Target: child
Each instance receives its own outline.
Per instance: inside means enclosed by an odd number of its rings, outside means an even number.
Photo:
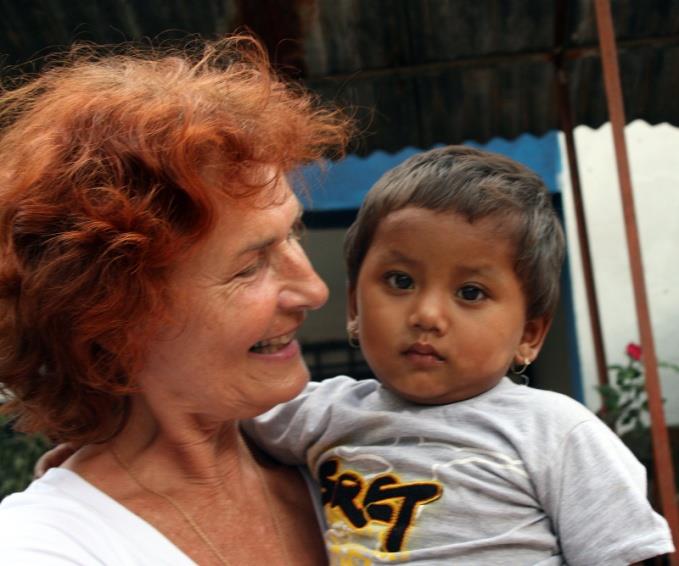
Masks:
[[[348,332],[359,343],[377,380],[356,381],[344,376],[309,385],[302,395],[243,426],[250,436],[282,462],[307,465],[317,482],[327,525],[325,537],[332,564],[484,564],[599,565],[628,564],[674,551],[666,521],[652,510],[645,496],[645,469],[607,427],[582,405],[563,395],[516,385],[505,376],[513,365],[526,366],[538,356],[557,302],[564,237],[544,186],[536,175],[507,158],[465,147],[453,146],[418,154],[389,172],[371,189],[345,241],[349,283]]]

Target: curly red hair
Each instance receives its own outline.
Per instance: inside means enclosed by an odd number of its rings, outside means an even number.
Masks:
[[[94,48],[73,48],[65,62],[52,66],[23,85],[0,93],[0,378],[7,401],[4,410],[18,414],[18,427],[29,432],[43,432],[57,441],[94,442],[107,438],[124,423],[128,396],[135,389],[130,370],[138,363],[151,320],[164,315],[166,275],[182,254],[211,230],[217,197],[237,198],[266,190],[254,182],[252,173],[265,165],[283,173],[334,150],[343,151],[350,125],[342,112],[321,106],[308,94],[274,76],[261,45],[251,37],[235,36],[192,50],[161,52],[154,50],[98,54]]]

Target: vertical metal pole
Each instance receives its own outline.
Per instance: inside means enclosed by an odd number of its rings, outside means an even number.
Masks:
[[[658,369],[644,279],[640,244],[634,206],[631,179],[624,133],[625,120],[616,46],[609,0],[595,0],[595,6],[606,92],[614,142],[632,278],[645,372],[645,380],[649,407],[656,479],[662,511],[670,526],[675,544],[679,543],[679,513],[677,507],[673,467],[669,445],[669,438],[665,421]],[[674,553],[671,564],[679,564],[679,557]]]
[[[608,375],[598,301],[594,276],[583,202],[576,151],[570,115],[567,115],[569,104],[566,85],[559,84],[557,88],[560,92],[558,97],[561,126],[565,137],[574,207],[581,258],[590,322],[598,380],[599,385],[604,385],[608,383]]]
[[[563,52],[568,14],[568,0],[559,0],[557,4],[554,34],[556,43],[556,49],[554,57],[557,102],[560,125],[565,137],[576,223],[590,323],[599,385],[604,385],[608,383],[608,375],[600,317],[600,312],[598,302],[585,215],[573,129],[573,123],[567,76],[563,63]]]

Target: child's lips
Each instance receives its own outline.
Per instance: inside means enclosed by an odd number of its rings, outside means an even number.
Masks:
[[[408,347],[403,353],[408,359],[415,362],[429,364],[442,362],[446,360],[432,345],[418,342]]]

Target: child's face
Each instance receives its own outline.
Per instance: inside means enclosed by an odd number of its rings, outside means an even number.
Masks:
[[[514,270],[514,244],[498,226],[498,219],[484,218],[472,224],[455,213],[441,213],[419,208],[409,207],[391,213],[381,221],[361,267],[356,287],[349,296],[349,319],[357,324],[362,350],[376,377],[386,386],[404,398],[427,404],[442,404],[470,398],[492,387],[505,375],[512,361],[533,360],[537,355],[549,325],[547,317],[530,321],[525,319],[526,305],[521,284]]]

